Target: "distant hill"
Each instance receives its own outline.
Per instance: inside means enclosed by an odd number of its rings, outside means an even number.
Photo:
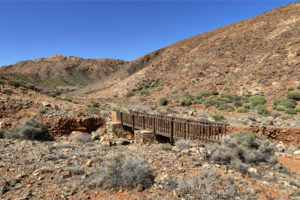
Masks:
[[[123,65],[127,63],[126,61],[109,59],[85,59],[72,56],[68,57],[59,54],[46,58],[42,58],[34,60],[22,61],[15,64],[14,65],[4,66],[0,68],[0,75],[5,75],[15,79],[33,83],[43,88],[52,89],[58,87],[68,87],[73,86],[73,88],[85,86],[93,82],[100,80],[113,73],[119,70]]]
[[[205,33],[194,36],[148,54],[140,58],[128,63],[120,70],[110,76],[110,78],[100,81],[74,93],[76,95],[88,95],[88,97],[111,96],[115,94],[123,95],[133,88],[147,85],[155,80],[162,79],[166,83],[156,91],[152,91],[150,95],[155,96],[167,95],[168,96],[175,92],[194,92],[205,89],[215,90],[241,94],[249,92],[253,94],[258,93],[263,93],[268,97],[285,94],[288,86],[297,87],[300,83],[300,3],[296,2],[270,11],[253,18],[222,27]]]

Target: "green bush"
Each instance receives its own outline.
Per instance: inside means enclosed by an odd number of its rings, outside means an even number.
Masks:
[[[116,93],[114,94],[113,95],[114,98],[118,98],[118,94]]]
[[[300,89],[300,85],[299,86],[298,84],[297,89]]]
[[[168,98],[164,97],[159,97],[161,98],[157,98],[159,99],[157,100],[159,104],[163,106],[167,105],[168,101]]]
[[[29,119],[20,124],[15,127],[8,129],[5,133],[5,138],[19,139],[36,140],[46,140],[50,139],[49,133],[47,128],[43,123],[36,121],[33,119]]]
[[[88,105],[93,107],[98,108],[99,107],[99,103],[92,101],[87,102]]]
[[[221,94],[222,99],[223,98],[227,98],[232,100],[237,101],[241,100],[241,97],[235,94],[232,94],[225,93]]]
[[[297,114],[297,111],[295,109],[291,108],[287,108],[286,111],[287,114]]]
[[[152,91],[152,89],[148,88],[149,89],[144,89],[140,90],[139,94],[140,92],[140,95],[145,95],[143,96],[149,95]]]
[[[296,112],[300,112],[300,106],[297,106],[295,109]]]
[[[287,93],[287,97],[290,99],[295,99],[293,100],[299,101],[300,99],[300,92],[296,92],[294,93]]]
[[[219,106],[218,109],[221,110],[225,110],[229,112],[230,112],[234,111],[234,107],[230,106],[232,105],[225,104],[223,104]]]
[[[214,95],[218,95],[218,92],[216,91],[208,91],[202,90],[198,92],[193,95],[195,100],[196,98],[198,100],[202,98],[202,97],[206,97]]]
[[[64,97],[63,100],[71,102],[73,101],[68,97]]]
[[[182,97],[179,102],[181,104],[179,105],[187,106],[192,104],[192,100],[190,98],[186,97]]]
[[[293,91],[294,89],[294,87],[288,87],[287,90],[289,91]]]
[[[247,172],[248,166],[243,163],[255,163],[264,162],[268,163],[272,165],[278,162],[276,157],[274,153],[274,148],[271,142],[270,142],[263,137],[246,131],[238,132],[226,136],[221,139],[221,144],[213,147],[211,153],[211,159],[224,164],[228,164],[232,167],[242,172]]]
[[[253,109],[254,108],[252,104],[250,103],[244,103],[243,106],[244,108],[249,109]]]
[[[143,89],[143,87],[142,86],[138,86],[133,89],[131,90],[134,91],[139,91]]]
[[[263,97],[261,96],[252,96],[250,97],[249,98],[249,102],[251,103],[255,106],[264,104],[267,100]]]
[[[286,111],[287,108],[285,106],[281,105],[277,105],[276,108],[277,111]]]
[[[278,98],[280,99],[276,99],[272,101],[273,104],[277,106],[280,105],[285,107],[286,108],[295,108],[295,104],[292,100],[284,99]]]
[[[240,106],[237,110],[238,113],[247,113],[248,111],[248,109],[241,107]]]
[[[10,85],[18,88],[19,87],[21,86],[21,82],[16,80],[9,80],[8,83]]]
[[[224,102],[217,100],[219,99],[213,98],[209,98],[207,99],[202,103],[204,104],[206,108],[213,106],[215,106],[217,108],[223,104],[225,104]]]
[[[4,88],[3,91],[3,93],[8,94],[12,94],[13,92],[13,90],[9,88]]]
[[[242,107],[243,105],[244,104],[240,101],[234,101],[233,105],[236,107]]]
[[[222,115],[215,115],[211,117],[216,121],[226,120],[226,118]]]
[[[286,115],[284,116],[280,116],[279,119],[284,120],[292,120],[295,118],[291,115]]]
[[[262,105],[258,105],[257,107],[256,105],[256,110],[258,114],[262,115],[269,116],[271,115],[270,111],[269,110],[268,111],[266,107]]]
[[[128,91],[125,96],[128,98],[134,96],[136,94],[132,91]]]

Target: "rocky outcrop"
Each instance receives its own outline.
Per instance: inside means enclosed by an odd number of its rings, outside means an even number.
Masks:
[[[105,123],[105,119],[101,117],[76,118],[60,117],[59,118],[51,119],[46,119],[42,120],[47,122],[46,123],[49,129],[51,137],[52,136],[59,136],[68,135],[72,133],[73,131],[86,132],[91,133],[89,132],[95,131],[100,127],[104,125]]]

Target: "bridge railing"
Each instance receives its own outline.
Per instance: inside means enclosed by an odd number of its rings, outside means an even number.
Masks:
[[[222,136],[226,135],[226,127],[229,124],[217,122],[212,122],[201,120],[194,120],[176,117],[167,116],[159,115],[153,115],[141,113],[134,112],[130,113],[121,112],[117,112],[117,118],[122,124],[124,126],[132,127],[133,130],[137,129],[152,130],[154,134],[158,134],[164,136],[169,137],[171,142],[173,142],[174,138],[177,139],[181,138],[185,139],[209,141],[219,141]]]

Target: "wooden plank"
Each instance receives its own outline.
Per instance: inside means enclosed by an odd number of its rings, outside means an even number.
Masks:
[[[142,129],[145,130],[145,116],[142,116]]]
[[[134,133],[135,127],[135,123],[134,114],[132,114],[132,129]]]

